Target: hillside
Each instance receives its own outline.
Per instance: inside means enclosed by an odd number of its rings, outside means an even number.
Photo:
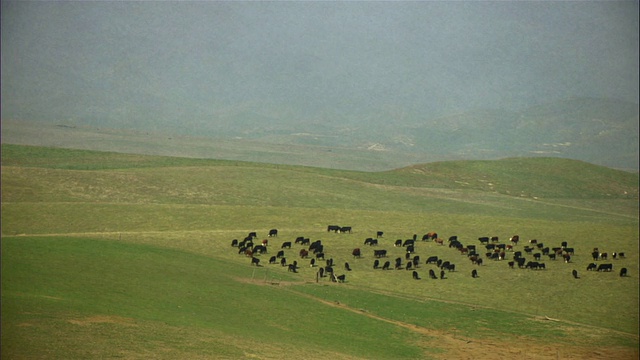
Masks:
[[[252,358],[269,359],[299,357],[314,359],[437,359],[466,358],[500,360],[523,357],[602,360],[601,353],[624,360],[638,358],[638,175],[572,160],[549,158],[517,158],[494,161],[458,161],[424,164],[382,172],[368,172],[252,162],[171,157],[2,144],[2,358],[44,358],[124,357],[129,358]],[[476,265],[454,247],[418,240],[413,251],[393,243],[434,231],[445,241],[454,235],[469,248],[482,236],[496,236],[503,245],[516,233],[523,241],[513,249],[522,252],[532,238],[545,247],[554,247],[565,241],[573,248],[570,262],[544,256],[545,270],[508,266],[515,254],[508,251],[504,260],[490,258],[479,248],[484,264]],[[615,264],[612,272],[584,271],[596,246],[604,252],[627,254],[601,263]],[[259,240],[269,240],[266,253],[247,255],[231,242],[244,239],[253,230]],[[299,256],[307,246],[293,242],[300,237],[322,242],[324,256],[311,259]],[[403,261],[403,267],[388,271],[374,268],[373,249],[389,251],[380,261]],[[425,261],[433,255],[457,265],[447,272]],[[345,282],[333,282],[318,274],[332,265],[336,275],[345,275]],[[352,227],[352,233],[327,232],[329,223]],[[406,254],[419,256],[414,279]],[[380,244],[370,247],[362,241],[375,235]],[[494,339],[518,338],[508,346]],[[362,248],[362,257],[353,257],[353,248]],[[625,278],[617,274],[622,267],[630,271]],[[437,269],[441,276],[429,277],[429,271]],[[275,227],[278,236],[266,236]],[[271,264],[278,250],[283,255]],[[577,268],[579,280],[570,274]],[[475,269],[480,277],[468,275]]]

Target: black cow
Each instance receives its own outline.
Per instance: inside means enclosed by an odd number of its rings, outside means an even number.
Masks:
[[[444,268],[447,269],[449,271],[455,271],[455,264],[450,264]]]
[[[539,263],[535,261],[530,261],[526,264],[525,268],[534,269],[538,269]]]
[[[445,273],[445,271],[443,270],[441,270],[440,275],[440,279],[444,279],[446,278]]]
[[[561,248],[565,248],[568,247],[568,243],[567,241],[563,241],[562,243],[561,241]]]
[[[499,242],[499,237],[495,236],[494,236],[489,239],[493,242]]]
[[[509,268],[512,268],[513,270],[515,263],[514,261],[509,261],[508,264]]]
[[[272,229],[270,230],[269,231],[268,236],[271,237],[277,237],[278,231],[277,229]]]
[[[334,264],[333,258],[329,258],[331,259],[326,260],[326,266],[328,266],[332,267]]]
[[[477,270],[475,269],[473,269],[471,273],[472,278],[477,278],[478,276]]]
[[[402,258],[398,257],[400,258],[396,258],[395,263],[395,269],[398,270],[402,268]]]
[[[316,259],[320,259],[324,260],[324,255],[326,255],[322,252],[317,253],[315,254],[316,258]]]
[[[374,250],[374,257],[378,258],[382,257],[386,257],[387,253],[387,251],[385,250]]]
[[[283,250],[281,250],[277,252],[276,256],[277,258],[281,258],[285,256],[285,254]]]
[[[311,259],[310,262],[310,267],[315,267],[315,263],[316,261],[315,259]]]
[[[579,278],[577,270],[574,269],[572,272],[573,277],[576,279],[578,279]]]
[[[413,246],[415,243],[416,242],[412,239],[408,239],[404,241],[402,245],[404,247],[409,246]]]
[[[379,267],[379,260],[375,259],[377,260],[374,260],[373,268],[376,269],[380,268]]]
[[[291,272],[297,273],[297,266],[294,264],[289,264],[288,267],[288,271]]]
[[[238,241],[237,239],[233,239],[231,243],[232,248],[233,247],[237,247],[238,245]]]
[[[383,265],[382,270],[389,270],[390,268],[390,261],[386,261]]]
[[[564,253],[571,255],[574,255],[574,248],[564,248]]]
[[[437,279],[437,277],[433,269],[430,269],[429,272],[429,277],[432,279]]]
[[[325,274],[332,274],[334,273],[333,268],[329,266],[325,266]]]
[[[427,258],[426,263],[427,264],[433,263],[437,263],[438,260],[438,256],[431,256]]]
[[[518,267],[520,268],[524,268],[525,266],[526,258],[523,257],[521,258],[516,259],[517,264],[518,262]]]
[[[412,275],[413,279],[417,280],[421,280],[420,279],[419,275],[417,271],[413,271]]]
[[[541,257],[541,253],[535,253],[534,255],[533,253],[534,260],[539,261],[540,261]]]
[[[360,258],[361,256],[361,252],[360,248],[354,248],[352,252],[352,256],[355,258]]]
[[[405,266],[406,270],[412,270],[412,267],[413,263],[411,262],[407,262],[406,267]]]
[[[489,237],[479,237],[478,239],[481,243],[482,244],[488,244],[490,240]]]
[[[588,271],[593,271],[597,269],[597,264],[595,263],[592,263],[588,264],[588,265],[586,269]]]
[[[285,257],[283,257],[280,259],[280,263],[282,267],[287,266],[287,261]]]
[[[621,268],[620,272],[619,276],[620,274],[620,277],[626,277],[627,275],[627,268]]]
[[[337,233],[339,230],[340,232],[340,226],[336,225],[328,225],[327,230],[327,232],[333,231]]]
[[[549,259],[552,260],[556,260],[556,255],[555,253],[551,253],[549,254],[548,255]]]
[[[343,275],[340,275],[336,277],[337,281],[337,282],[342,283],[344,283],[346,279],[346,275],[342,274]]]
[[[401,239],[397,239],[394,244],[394,247],[398,247],[402,246],[402,241]]]
[[[445,262],[441,263],[441,265],[439,266],[441,269],[448,268],[449,264],[450,266],[450,261],[443,261]]]
[[[295,244],[302,243],[304,241],[304,237],[302,236],[300,236],[296,238],[294,242]]]
[[[612,271],[613,269],[613,264],[600,264],[597,269],[597,271]]]
[[[377,231],[376,233],[376,237],[379,238],[383,236],[383,231]]]
[[[247,235],[247,239],[250,239],[257,238],[257,233],[255,232],[249,232],[248,237]]]
[[[271,256],[269,260],[269,264],[275,264],[277,263],[277,259],[276,256]]]
[[[252,257],[251,260],[251,265],[259,266],[260,259],[255,257]]]
[[[377,239],[369,238],[368,238],[364,240],[364,245],[369,245],[371,246],[379,244]]]
[[[261,245],[257,245],[253,248],[252,252],[256,254],[266,253],[267,252],[267,248],[265,246]]]
[[[341,227],[339,231],[341,233],[352,233],[352,227]]]
[[[344,267],[345,265],[345,270],[350,271],[352,270],[350,267],[349,263],[347,262],[345,262]]]
[[[419,266],[420,256],[416,255],[417,256],[414,256],[412,260],[414,267],[418,267]]]
[[[412,245],[406,247],[406,252],[407,254],[411,254],[415,252],[414,246]]]
[[[324,271],[324,270],[321,266],[318,271],[318,276],[322,278],[323,277],[325,276]]]
[[[286,248],[291,248],[291,242],[283,242],[281,246],[281,249]]]
[[[317,240],[313,242],[309,245],[309,251],[311,251],[318,248],[322,247],[322,243],[321,240]]]

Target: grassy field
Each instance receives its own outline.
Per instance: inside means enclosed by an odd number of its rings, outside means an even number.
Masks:
[[[188,159],[7,145],[2,145],[2,358],[237,358],[440,359],[464,358],[599,359],[633,359],[638,357],[638,237],[638,175],[563,159],[507,159],[499,161],[443,162],[375,173],[217,160]],[[415,253],[421,257],[420,280],[413,280],[409,270],[373,270],[373,248],[363,245],[364,238],[374,237],[379,230],[384,232],[376,249],[388,249],[388,260],[405,259],[405,249],[393,246],[394,241],[435,231],[445,240],[454,234],[465,244],[477,244],[479,236],[498,236],[503,244],[515,233],[523,239],[516,249],[521,251],[531,238],[553,248],[566,240],[576,251],[570,263],[545,258],[546,270],[509,269],[506,261],[487,260],[479,268],[454,249],[418,240]],[[298,273],[267,262],[284,241],[293,241],[300,236],[324,242],[326,259],[334,259],[336,274],[346,274],[346,283],[333,283],[326,278],[316,279],[317,268],[298,256],[299,244],[284,250],[288,262],[298,261]],[[269,238],[269,253],[259,255],[262,266],[256,267],[230,243],[255,230],[262,241],[271,227],[279,230],[278,237]],[[586,272],[594,246],[602,252],[625,252],[625,258],[598,262],[614,264],[614,272]],[[423,263],[430,254],[457,264],[442,280],[428,279],[427,272],[437,266]],[[329,223],[353,227],[353,234],[327,233]],[[356,246],[364,252],[359,260],[350,255]],[[621,267],[629,269],[629,277],[617,276]],[[571,270],[578,269],[581,279],[573,279]],[[480,274],[475,280],[469,275],[473,268]],[[353,270],[344,270],[347,261]]]

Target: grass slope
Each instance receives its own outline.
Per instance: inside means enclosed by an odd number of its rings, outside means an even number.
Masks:
[[[159,157],[2,145],[2,355],[9,357],[120,357],[282,358],[283,348],[291,357],[384,358],[434,358],[466,356],[457,341],[473,341],[485,351],[493,338],[517,336],[522,344],[507,355],[517,357],[532,347],[543,349],[561,341],[567,358],[590,358],[592,346],[605,346],[620,358],[638,358],[638,221],[637,176],[587,164],[555,159],[510,159],[494,162],[442,163],[381,173],[370,173],[239,162]],[[372,270],[372,249],[363,247],[364,238],[374,236],[377,229],[385,232],[378,248],[389,250],[389,260],[404,256],[404,249],[392,247],[393,241],[436,230],[444,239],[456,234],[464,244],[478,244],[478,236],[500,236],[503,242],[514,234],[555,246],[566,240],[577,251],[570,264],[546,260],[547,271],[508,269],[505,262],[486,261],[479,269],[453,249],[427,242],[417,244],[416,253],[423,258],[435,254],[458,265],[446,280],[427,280],[427,270],[436,266],[422,264],[418,270],[424,280],[411,280],[411,272]],[[291,241],[300,236],[324,240],[326,257],[334,259],[339,273],[347,273],[346,284],[316,283],[316,269],[297,256],[299,245],[285,251],[289,262],[296,260],[302,265],[296,275],[277,265],[265,264],[282,241]],[[279,237],[270,239],[270,253],[260,256],[263,266],[255,269],[229,243],[255,230],[262,240],[269,228],[279,228]],[[614,273],[585,272],[593,248],[627,253],[625,259],[614,260]],[[326,233],[327,224],[353,225],[354,234]],[[491,190],[461,179],[484,178],[496,185]],[[363,259],[351,258],[353,247],[363,248]],[[622,266],[630,269],[630,277],[620,278],[616,272]],[[534,198],[511,189],[550,196]],[[578,268],[582,279],[574,280],[569,272]],[[467,275],[476,267],[481,275],[477,280]],[[354,271],[346,272],[341,265],[348,260]],[[540,174],[535,182],[525,181],[533,174]],[[560,321],[538,321],[546,316]],[[499,183],[493,177],[512,180]],[[446,344],[432,339],[447,339]]]

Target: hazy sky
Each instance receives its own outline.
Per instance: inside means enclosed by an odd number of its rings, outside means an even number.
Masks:
[[[543,102],[574,97],[607,97],[639,103],[638,1],[488,2],[483,1],[403,2],[149,2],[20,2],[2,1],[2,117],[15,119],[145,124],[160,127],[167,124],[213,121],[244,110],[283,120],[355,121],[379,110],[396,113],[399,119],[404,112],[432,116],[479,108],[519,108]]]

